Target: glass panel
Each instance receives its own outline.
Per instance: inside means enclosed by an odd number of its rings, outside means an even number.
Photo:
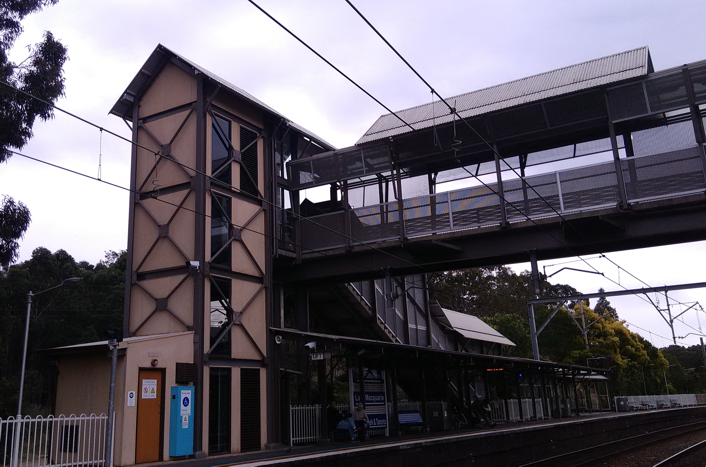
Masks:
[[[231,185],[231,168],[228,162],[230,154],[229,147],[229,143],[231,139],[231,122],[215,114],[212,121],[212,173],[215,179]]]
[[[221,453],[230,451],[231,397],[231,370],[228,368],[219,368],[211,367],[209,372],[210,376],[209,387],[209,440],[208,444],[209,454]]]
[[[231,280],[224,278],[212,277],[210,291],[210,347],[225,329],[232,318],[230,313],[231,293]],[[230,357],[230,332],[226,332],[220,340],[217,346],[213,349],[212,354],[226,356]]]
[[[219,255],[219,250],[227,243],[229,239],[231,208],[231,199],[225,196],[213,194],[212,198],[211,221],[211,264],[230,267],[231,263],[231,247],[230,243]]]

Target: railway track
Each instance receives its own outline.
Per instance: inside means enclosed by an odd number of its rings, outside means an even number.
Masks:
[[[626,456],[631,453],[638,452],[659,443],[670,441],[694,433],[706,430],[706,422],[697,422],[659,430],[601,444],[559,455],[549,457],[525,464],[520,467],[586,467],[594,465],[619,465],[614,463],[618,456]],[[694,451],[684,450],[683,459],[690,455],[689,452],[703,456],[706,449],[706,444],[700,444],[700,448],[695,447],[699,444],[693,446]],[[677,466],[704,466],[704,461],[700,464],[689,463],[666,463],[657,465],[668,467]],[[679,458],[675,458],[674,462],[678,462]],[[668,462],[668,458],[661,462]],[[681,453],[673,455],[678,457]],[[700,459],[706,459],[705,455]],[[626,466],[631,464],[625,462]],[[601,461],[611,461],[606,463]]]
[[[706,439],[705,439],[679,452],[656,464],[652,467],[684,467],[701,466],[706,465]]]

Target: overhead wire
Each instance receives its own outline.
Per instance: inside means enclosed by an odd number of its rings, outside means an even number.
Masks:
[[[105,184],[112,187],[135,194],[140,195],[144,193],[129,188],[103,179],[99,179],[95,177],[66,167],[36,158],[14,150],[8,150],[11,154],[21,157],[82,177]],[[162,198],[149,198],[164,204],[182,209],[188,212],[208,218],[213,219],[211,215],[174,203]],[[236,228],[251,232],[273,240],[279,240],[276,236],[263,232],[236,224],[232,222],[229,224]],[[325,257],[331,257],[321,251],[309,249],[300,244],[295,244],[303,249]],[[360,264],[351,263],[356,267],[370,272],[379,273],[379,271]],[[337,259],[346,262],[351,262],[346,258],[341,258],[337,257]]]
[[[155,158],[161,158],[178,165],[186,170],[190,170],[211,180],[214,180],[230,189],[249,197],[252,196],[244,192],[239,188],[216,179],[212,176],[206,173],[181,162],[174,158],[166,156],[159,151],[156,151],[141,144],[109,130],[71,112],[59,107],[52,103],[37,97],[23,90],[16,88],[8,83],[0,81],[0,84],[49,106],[69,116],[100,130],[102,134],[104,132],[121,140],[155,155]],[[373,250],[383,255],[390,257],[414,267],[424,270],[424,267],[418,263],[414,263],[398,256],[376,247],[367,242],[359,240],[347,234],[334,229],[328,226],[319,223],[312,219],[292,211],[291,215],[302,221],[304,221],[351,241],[351,242]],[[271,201],[264,198],[254,197],[256,199],[276,209],[284,210],[284,208]],[[157,191],[160,186],[158,179],[151,181]],[[138,194],[144,194],[142,191]]]
[[[455,118],[457,117],[505,164],[515,175],[524,180],[521,174],[499,154],[496,148],[492,145],[465,119],[461,117],[456,108],[451,106],[434,88],[402,55],[366,17],[355,6],[350,0],[344,0],[378,36],[408,67],[430,90],[432,94],[437,96],[441,102],[443,102],[454,116],[454,140],[456,139],[455,130]],[[566,222],[566,218],[559,212],[530,184],[525,182],[526,185],[558,216]],[[567,222],[570,227],[585,239],[588,240],[583,233],[571,223]],[[576,255],[580,260],[597,272],[600,272],[596,268],[579,255]],[[621,269],[645,285],[650,286],[623,268]],[[619,283],[609,278],[607,279],[626,290],[628,288]],[[601,255],[620,268],[617,264],[601,252]],[[490,188],[477,177],[465,170],[471,175],[488,188]],[[501,194],[497,193],[504,202],[507,202]],[[529,216],[525,215],[527,219],[531,220]],[[568,246],[564,244],[567,249],[571,250]],[[454,154],[457,152],[454,148]],[[507,203],[513,206],[512,203]],[[640,297],[647,302],[644,298]]]

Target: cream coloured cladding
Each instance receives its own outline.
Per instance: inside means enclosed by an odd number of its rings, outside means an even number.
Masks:
[[[167,64],[141,98],[137,128],[137,141],[140,145],[165,155],[160,157],[138,146],[135,164],[135,187],[139,192],[157,194],[157,198],[149,197],[137,200],[134,211],[134,226],[132,248],[132,266],[135,273],[181,267],[194,256],[195,240],[195,193],[190,189],[191,177],[195,172],[188,168],[196,166],[196,113],[191,106],[196,100],[196,80],[177,66]],[[134,281],[130,293],[130,317],[129,329],[132,335],[147,335],[184,331],[193,325],[193,279],[184,274],[158,279]],[[169,187],[180,186],[185,189],[169,193]],[[166,111],[174,114],[153,116]]]
[[[110,371],[111,361],[108,357],[107,345],[102,349],[89,353],[64,355],[57,359],[58,375],[54,415],[58,415],[103,414],[107,414],[110,382]]]
[[[164,370],[165,406],[163,412],[163,459],[168,461],[169,435],[169,424],[170,418],[168,396],[170,387],[175,385],[176,369],[176,363],[193,363],[193,332],[184,332],[165,335],[151,336],[121,343],[121,347],[126,347],[124,384],[117,386],[116,393],[116,411],[115,465],[133,465],[135,461],[135,440],[137,417],[137,406],[128,407],[126,401],[127,391],[139,391],[138,382],[140,368]],[[152,366],[152,360],[157,360],[156,366]]]

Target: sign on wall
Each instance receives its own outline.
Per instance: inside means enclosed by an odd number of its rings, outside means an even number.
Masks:
[[[157,399],[157,379],[143,379],[142,382],[141,399]]]
[[[369,420],[369,429],[382,428],[388,429],[386,403],[386,384],[384,371],[380,370],[372,370],[364,368],[365,409]],[[351,414],[359,402],[361,402],[361,396],[359,386],[358,370],[351,367],[349,377],[349,392],[351,395]]]

